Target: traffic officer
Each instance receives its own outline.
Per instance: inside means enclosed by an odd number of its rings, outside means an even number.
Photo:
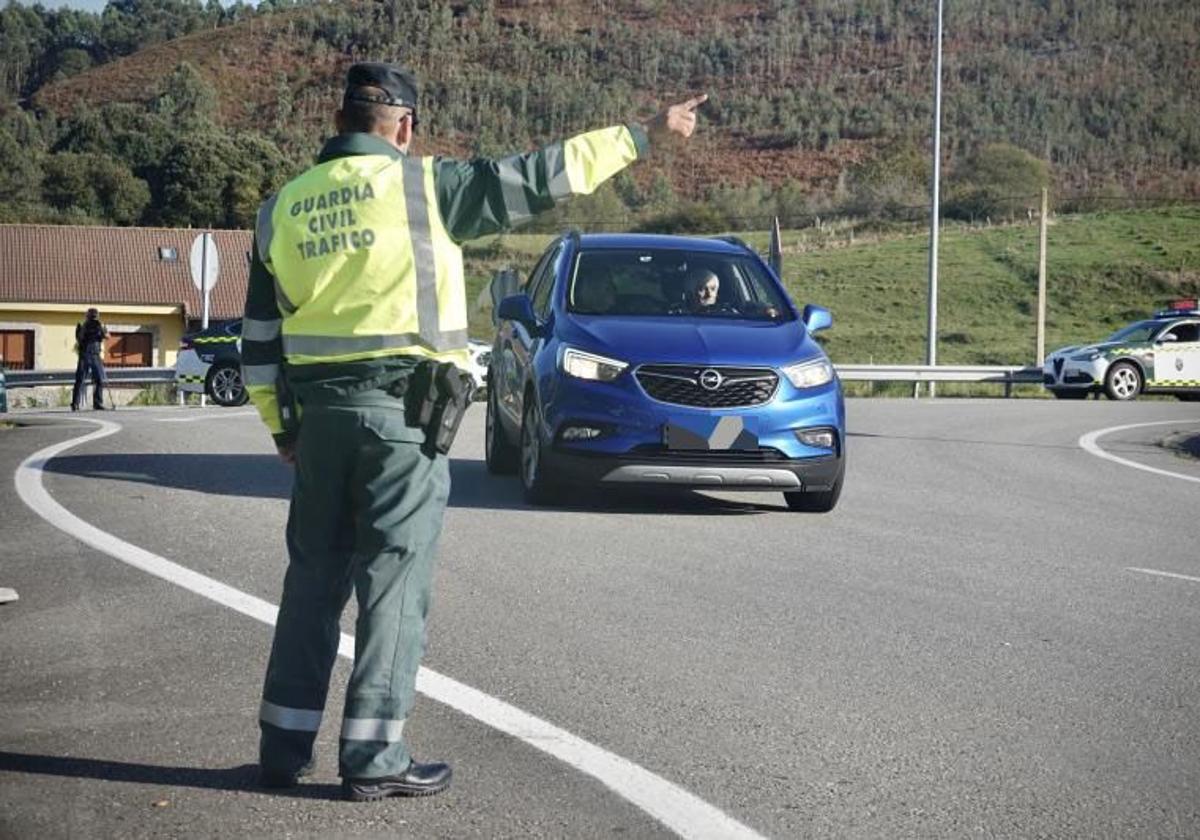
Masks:
[[[450,484],[446,455],[431,448],[411,408],[422,362],[429,360],[467,367],[467,307],[460,242],[513,228],[571,195],[587,194],[648,151],[650,143],[692,134],[703,95],[665,109],[647,125],[618,125],[582,134],[527,154],[463,161],[407,154],[419,121],[417,80],[403,69],[378,62],[351,66],[334,137],[325,144],[316,163],[267,200],[258,213],[242,336],[243,379],[285,462],[296,465],[286,536],[289,560],[260,709],[260,781],[267,787],[289,787],[309,771],[339,640],[339,619],[352,590],[358,599],[354,660],[342,720],[338,763],[344,794],[353,801],[438,793],[451,782],[448,764],[414,762],[403,739],[423,647],[434,559]]]
[[[104,341],[108,336],[108,331],[100,319],[98,310],[94,307],[86,310],[84,321],[77,323],[75,330],[76,347],[78,355],[71,405],[72,412],[79,409],[85,396],[85,384],[90,375],[93,382],[93,409],[104,410],[103,395],[105,380],[105,371],[102,359]]]

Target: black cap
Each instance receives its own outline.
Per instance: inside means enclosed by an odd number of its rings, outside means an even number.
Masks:
[[[351,66],[348,73],[344,101],[353,101],[407,107],[413,111],[413,123],[415,128],[418,97],[416,77],[407,70],[380,62],[362,62]],[[364,88],[375,88],[383,93],[372,90],[364,90]]]
[[[92,319],[98,318],[99,313],[97,309],[93,307],[94,308],[88,308],[85,313],[87,318]]]

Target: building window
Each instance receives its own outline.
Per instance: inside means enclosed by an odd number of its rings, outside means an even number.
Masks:
[[[34,330],[0,330],[0,368],[7,370],[32,370],[34,366]]]
[[[158,250],[159,260],[172,262],[177,261],[177,250],[173,247],[159,246]]]
[[[152,335],[146,332],[112,334],[106,339],[104,357],[105,364],[114,367],[152,367],[152,358],[153,344]]]

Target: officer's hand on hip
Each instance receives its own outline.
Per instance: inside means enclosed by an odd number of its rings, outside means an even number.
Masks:
[[[693,134],[696,124],[696,109],[709,99],[707,94],[701,94],[683,102],[667,107],[652,119],[646,126],[648,135],[653,143],[660,143],[671,138],[671,134],[687,139]]]

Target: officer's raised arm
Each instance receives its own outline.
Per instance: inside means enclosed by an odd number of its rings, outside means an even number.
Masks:
[[[646,124],[631,123],[586,132],[531,152],[494,159],[480,158],[468,161],[439,159],[435,167],[435,184],[439,210],[452,240],[460,243],[479,237],[514,229],[571,196],[592,194],[601,184],[638,159],[646,157],[652,145],[691,137],[696,127],[696,109],[708,99],[704,94],[664,108]]]

